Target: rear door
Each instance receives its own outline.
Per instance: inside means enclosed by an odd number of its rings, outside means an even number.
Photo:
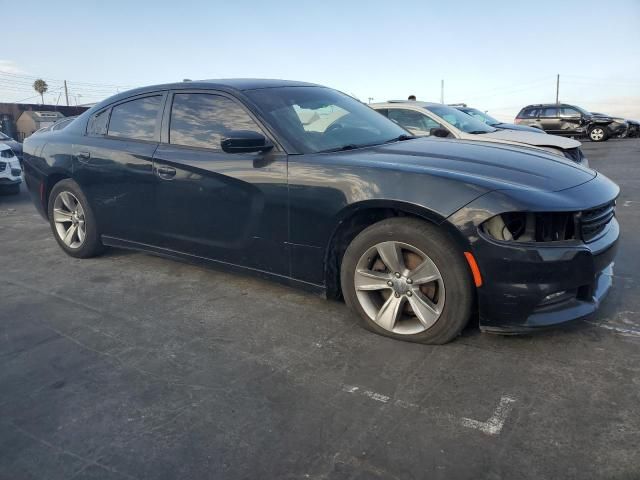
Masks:
[[[123,239],[146,243],[151,239],[149,235],[152,229],[150,215],[153,205],[153,186],[156,180],[153,174],[153,155],[159,143],[162,108],[166,96],[166,92],[156,92],[127,99],[95,113],[88,121],[87,131],[82,143],[73,144],[74,176],[85,192],[95,213],[101,234]]]
[[[154,219],[156,244],[172,250],[271,272],[288,275],[290,270],[284,248],[287,237],[287,157],[252,114],[236,99],[222,91],[174,91],[169,97],[163,119],[162,142],[154,156],[154,174],[156,178]],[[249,130],[261,133],[277,145],[268,152],[246,153],[225,153],[219,143],[232,130]]]
[[[543,107],[539,116],[539,120],[542,127],[546,132],[552,133],[556,133],[560,131],[560,125],[561,121],[559,115],[559,108],[555,107]]]

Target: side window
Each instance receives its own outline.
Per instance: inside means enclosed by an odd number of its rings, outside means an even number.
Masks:
[[[132,139],[154,141],[156,138],[155,134],[158,114],[162,101],[162,95],[146,97],[113,106],[108,128],[108,136],[121,137]]]
[[[522,118],[536,118],[541,110],[538,108],[525,108],[522,113],[519,117]]]
[[[581,117],[581,115],[579,111],[573,108],[568,107],[564,107],[560,109],[561,115],[562,117],[569,118],[577,118]]]
[[[389,109],[388,118],[396,122],[404,128],[424,132],[428,134],[432,128],[441,128],[441,125],[429,117],[419,112],[403,109]]]
[[[170,144],[221,150],[220,144],[223,138],[230,132],[234,130],[248,130],[262,133],[261,129],[243,108],[235,102],[225,97],[219,95],[199,93],[180,93],[174,95],[169,130],[169,140]]]
[[[99,136],[106,135],[107,131],[107,127],[109,118],[110,109],[106,109],[93,115],[90,119],[87,126],[87,134],[93,136]]]
[[[390,116],[389,115],[389,110],[387,109],[376,109],[376,111],[386,117]]]
[[[549,118],[553,118],[558,116],[558,109],[555,107],[550,107],[548,108],[544,108],[540,116],[542,117]]]

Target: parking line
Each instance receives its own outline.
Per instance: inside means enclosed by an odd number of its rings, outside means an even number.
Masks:
[[[405,409],[417,410],[428,416],[438,418],[445,418],[464,427],[474,429],[491,436],[499,435],[516,401],[514,397],[507,395],[503,395],[490,418],[486,421],[481,421],[465,417],[459,418],[447,413],[443,414],[439,414],[424,410],[417,404],[398,399],[391,401],[391,397],[380,393],[365,389],[352,385],[342,385],[342,391],[351,394],[355,394],[363,396],[380,403],[388,404]]]

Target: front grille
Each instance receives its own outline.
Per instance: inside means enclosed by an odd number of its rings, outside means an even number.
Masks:
[[[5,162],[0,162],[0,172],[4,171],[7,166],[7,163]]]
[[[592,241],[600,235],[615,215],[615,200],[605,205],[592,209],[582,211],[579,216],[580,227],[582,238],[585,242]]]
[[[565,157],[578,163],[582,163],[582,161],[584,156],[580,148],[576,146],[576,148],[569,149],[565,149],[564,152]]]

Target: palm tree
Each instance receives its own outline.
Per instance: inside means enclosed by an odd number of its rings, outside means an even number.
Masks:
[[[47,92],[48,88],[48,87],[47,83],[43,80],[42,79],[38,79],[34,82],[33,86],[34,90],[40,94],[41,96],[42,102],[44,105],[44,99],[43,94]]]

